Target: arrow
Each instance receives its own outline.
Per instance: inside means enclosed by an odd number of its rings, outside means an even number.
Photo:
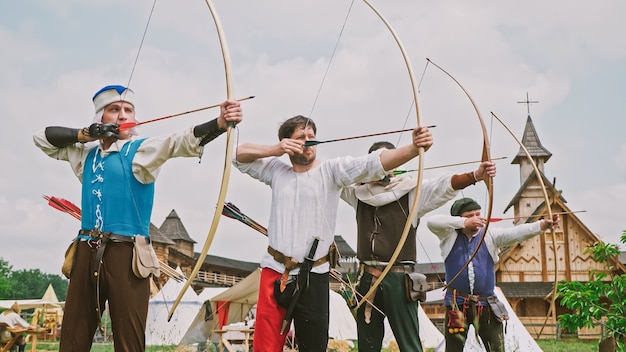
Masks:
[[[119,129],[121,131],[136,127],[145,124],[157,121],[188,114],[197,112],[217,107],[221,105],[221,104],[216,104],[208,106],[187,111],[171,115],[161,117],[152,119],[146,121],[138,122],[127,122],[120,124]],[[247,100],[254,98],[256,96],[249,96],[235,100],[239,102]]]
[[[477,160],[473,161],[470,161],[457,163],[428,167],[424,168],[424,170],[429,170],[448,167],[456,166],[475,163],[482,162],[481,160]],[[397,176],[406,173],[419,171],[415,169],[411,169],[413,170],[396,170],[392,171],[392,176]],[[491,161],[498,160],[506,159],[507,158],[505,155],[504,157],[494,158],[491,159]]]
[[[238,207],[237,207],[232,203],[229,202],[224,205],[224,207],[222,211],[222,215],[239,221],[247,225],[268,237],[267,229],[263,226],[250,218],[240,211]]]
[[[371,134],[348,137],[336,139],[324,141],[306,141],[303,146],[308,147],[315,146],[319,144],[326,143],[356,139],[369,137],[382,135],[400,133],[404,132],[413,131],[414,127],[409,129],[407,129],[385,132]],[[433,128],[437,125],[431,125],[429,126],[425,126],[425,128]]]
[[[49,205],[58,210],[67,213],[77,219],[81,221],[81,209],[68,200],[61,198],[56,198],[58,197],[44,195],[43,198],[47,200]]]
[[[495,217],[490,218],[490,222],[497,222],[505,220],[516,220],[518,219],[529,218],[533,216],[522,216],[521,217],[517,217],[497,218],[493,218]],[[570,214],[586,212],[586,210],[582,210],[580,211],[560,212],[553,213],[553,215],[557,214],[559,215]]]

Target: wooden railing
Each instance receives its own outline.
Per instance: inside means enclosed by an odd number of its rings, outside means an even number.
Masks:
[[[203,271],[199,271],[196,281],[201,281],[209,284],[230,287],[243,280],[243,278],[241,277],[231,275],[227,275],[216,273]]]

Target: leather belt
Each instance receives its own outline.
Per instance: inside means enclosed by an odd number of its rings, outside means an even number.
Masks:
[[[367,272],[371,275],[376,278],[380,277],[385,267],[383,266],[372,266],[364,264],[361,264],[361,270]],[[398,264],[399,265],[394,265],[390,268],[389,272],[399,272],[410,273],[414,272],[414,265]]]
[[[134,242],[134,236],[130,236],[120,235],[109,232],[102,232],[96,229],[92,230],[84,230],[80,229],[78,233],[80,235],[86,235],[90,237],[90,241],[92,239],[96,241],[98,240],[102,241],[123,242]]]
[[[475,302],[488,302],[488,297],[482,297],[478,295],[469,294],[462,292],[456,291],[456,295],[459,296],[463,297],[470,301]]]
[[[290,256],[285,256],[284,254],[268,245],[267,251],[274,259],[274,260],[284,265],[286,270],[290,270],[299,267],[302,263],[295,260]],[[318,266],[329,261],[329,256],[327,255],[318,259],[313,262],[312,267]]]

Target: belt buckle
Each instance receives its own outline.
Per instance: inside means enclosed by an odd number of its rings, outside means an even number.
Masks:
[[[90,238],[87,241],[88,245],[92,248],[98,249],[101,246],[103,235],[102,231],[98,228],[93,228],[89,233]]]
[[[479,297],[478,295],[468,294],[468,300],[472,301],[477,303],[479,301]]]

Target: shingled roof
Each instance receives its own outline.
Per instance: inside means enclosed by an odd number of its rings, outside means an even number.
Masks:
[[[338,249],[338,250],[342,257],[346,258],[351,257],[355,257],[356,253],[347,242],[343,238],[343,237],[339,235],[335,235],[334,240]]]
[[[175,245],[175,242],[170,239],[161,232],[154,224],[150,223],[149,232],[150,240],[155,243],[159,243],[171,245]]]
[[[162,233],[167,235],[170,239],[175,241],[177,240],[188,241],[186,242],[197,243],[189,235],[183,224],[181,220],[178,216],[175,210],[173,209],[163,222],[159,229]]]
[[[511,298],[528,298],[533,297],[544,298],[552,291],[554,283],[550,282],[500,282],[495,285],[500,287],[506,297]]]
[[[250,262],[243,261],[229,258],[221,257],[213,255],[207,255],[204,260],[204,264],[207,265],[216,266],[226,268],[232,268],[241,270],[251,272],[255,270],[260,267],[260,263]],[[194,258],[197,260],[199,256],[199,253],[194,253]]]
[[[553,154],[544,148],[539,139],[535,128],[530,115],[528,115],[522,139],[522,143],[534,159],[535,158],[543,158],[546,162]],[[521,146],[517,154],[514,158],[511,164],[519,164],[521,159],[528,159],[523,149],[522,150]]]

